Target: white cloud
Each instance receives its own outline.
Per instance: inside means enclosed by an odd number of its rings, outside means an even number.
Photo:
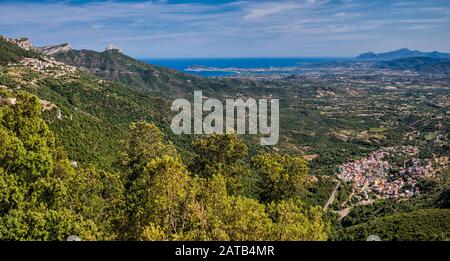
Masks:
[[[27,36],[40,45],[70,41],[75,48],[104,49],[103,45],[112,42],[116,43],[132,55],[141,56],[144,50],[152,49],[154,55],[186,56],[196,51],[208,54],[220,49],[233,57],[247,51],[260,52],[262,56],[282,50],[287,52],[296,50],[295,45],[300,42],[305,45],[316,44],[321,40],[325,43],[339,41],[351,51],[354,41],[377,37],[383,40],[395,39],[408,47],[414,38],[429,39],[431,47],[435,43],[443,45],[442,41],[449,38],[449,17],[438,16],[433,12],[418,11],[414,9],[408,13],[406,8],[399,13],[400,6],[390,8],[389,4],[347,0],[343,3],[335,1],[321,0],[288,0],[242,1],[214,5],[210,4],[194,3],[174,4],[162,1],[128,2],[105,1],[86,4],[50,3],[34,3],[0,2],[0,23],[1,33],[12,37]],[[427,34],[427,28],[441,31],[439,40]],[[426,5],[421,8],[438,8],[438,5]],[[412,35],[411,29],[423,30]]]
[[[271,3],[258,6],[248,11],[248,14],[244,16],[245,21],[246,20],[250,20],[259,19],[269,15],[275,14],[288,10],[294,10],[302,7],[302,5],[298,3],[292,2],[280,2],[278,3]]]

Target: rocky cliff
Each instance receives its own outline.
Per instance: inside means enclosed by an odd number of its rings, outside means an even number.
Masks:
[[[64,43],[62,44],[50,46],[39,47],[38,50],[47,55],[52,55],[63,52],[67,52],[71,50],[73,50],[72,49],[68,43]]]
[[[27,38],[21,38],[15,39],[3,37],[3,38],[9,42],[10,42],[16,45],[25,50],[31,50],[33,47],[31,40],[30,40]]]

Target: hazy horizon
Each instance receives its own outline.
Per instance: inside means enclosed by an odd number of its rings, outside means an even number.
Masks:
[[[331,56],[322,56],[324,57],[316,56],[283,56],[278,56],[280,57],[272,56],[273,57],[268,56],[264,57],[263,56],[247,57],[243,56],[239,57],[189,57],[136,57],[132,57],[139,60],[178,60],[201,59],[207,60],[220,59],[316,59],[314,58],[321,59],[351,59],[356,57]]]

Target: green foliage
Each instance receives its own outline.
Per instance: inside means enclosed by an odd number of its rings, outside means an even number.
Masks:
[[[85,240],[105,239],[140,240],[326,240],[329,230],[327,223],[322,220],[322,213],[306,205],[300,199],[290,200],[306,186],[307,167],[303,160],[291,156],[262,154],[254,158],[253,162],[258,168],[255,172],[246,160],[247,146],[235,135],[214,135],[194,142],[193,146],[196,153],[190,170],[186,167],[173,144],[165,140],[163,133],[154,125],[142,121],[131,124],[128,134],[120,146],[120,152],[115,164],[119,172],[99,170],[93,166],[74,169],[71,165],[67,154],[62,147],[57,147],[55,138],[42,118],[40,102],[36,97],[25,92],[17,92],[17,104],[1,107],[0,150],[0,238],[11,240],[63,240],[73,233]],[[275,170],[278,178],[270,180],[278,190],[269,194],[278,202],[259,201],[264,192],[259,187],[262,176],[270,174]]]
[[[450,209],[450,189],[448,189],[444,191],[439,195],[438,204],[438,206],[441,208],[445,208]]]
[[[93,165],[86,168],[77,170],[76,173],[69,173],[65,174],[66,178],[65,182],[68,188],[68,195],[64,204],[74,212],[91,221],[97,226],[99,239],[108,240],[114,240],[119,238],[119,231],[125,225],[124,200],[124,188],[121,177],[119,173],[112,173],[96,169]],[[60,163],[67,166],[58,169],[68,170],[68,161],[64,160]]]
[[[260,186],[261,182],[261,178],[256,171],[253,170],[250,165],[244,162],[240,162],[227,167],[223,173],[227,178],[227,191],[232,195],[242,196],[259,200],[261,193],[261,188]]]
[[[118,167],[124,171],[126,175],[128,175],[127,179],[131,181],[137,178],[143,171],[149,160],[166,155],[176,156],[177,152],[174,146],[170,142],[166,145],[164,142],[164,137],[162,132],[153,124],[150,124],[143,121],[131,124],[127,138],[122,143],[120,146],[122,149],[117,162],[116,163]]]
[[[308,170],[306,162],[302,157],[292,157],[288,155],[262,153],[252,158],[252,165],[261,177],[261,190],[262,188],[261,199],[265,202],[269,202],[287,199],[298,196],[305,192],[308,180]]]
[[[377,235],[384,241],[418,241],[441,240],[450,240],[450,223],[448,222],[450,218],[450,209],[425,209],[406,213],[397,214],[379,218],[375,218],[365,223],[347,228],[340,232],[336,238],[340,240],[366,240],[369,235]]]
[[[65,240],[68,236],[73,234],[77,235],[84,240],[94,240],[98,238],[96,236],[97,230],[96,224],[91,221],[85,220],[79,215],[74,215],[74,213],[67,209],[61,209],[57,210],[44,207],[40,207],[32,208],[28,207],[25,209],[15,209],[10,211],[0,219],[0,238],[3,240]]]
[[[226,184],[227,182],[225,177],[221,175],[213,175],[209,180],[201,180],[200,190],[197,197],[197,201],[193,208],[193,230],[189,232],[189,239],[198,240],[268,240],[270,237],[270,228],[272,223],[265,211],[265,206],[256,200],[238,196],[232,196],[227,193]]]
[[[127,211],[129,219],[128,224],[129,231],[128,238],[133,239],[151,239],[148,233],[149,227],[157,227],[165,239],[176,239],[183,233],[186,226],[189,209],[193,196],[190,186],[191,181],[186,169],[179,160],[169,156],[165,156],[150,160],[143,174],[138,179],[134,180],[127,192]]]
[[[272,240],[276,239],[299,240],[326,240],[329,229],[327,223],[322,221],[321,213],[314,208],[310,210],[300,200],[268,205],[257,200],[258,197],[250,198],[246,196],[251,189],[246,188],[246,180],[251,172],[248,165],[239,160],[246,156],[246,145],[234,135],[216,135],[195,141],[193,145],[197,154],[195,160],[204,164],[201,168],[188,170],[169,142],[167,146],[163,141],[163,134],[153,125],[142,122],[131,127],[128,140],[123,143],[120,162],[123,173],[134,173],[124,176],[127,221],[122,239],[161,240]],[[290,163],[299,163],[297,159],[280,156],[286,169]],[[297,228],[296,232],[287,233],[280,230],[287,224]],[[296,182],[295,188],[300,189],[301,183],[293,177]],[[199,158],[208,158],[208,162],[202,162]],[[280,216],[293,218],[279,218]],[[293,165],[293,169],[299,168]]]
[[[210,176],[226,166],[230,166],[243,159],[247,156],[248,148],[243,141],[238,139],[236,134],[224,135],[215,134],[211,136],[203,139],[194,140],[193,145],[193,150],[195,154],[192,165],[189,167],[192,171],[206,177]]]
[[[14,108],[6,108],[1,122],[5,129],[5,133],[4,138],[11,136],[13,138],[5,139],[2,143],[12,142],[12,145],[6,145],[2,154],[3,162],[7,165],[0,166],[8,170],[17,173],[21,173],[26,180],[34,181],[41,176],[44,177],[50,173],[53,167],[53,159],[55,140],[53,135],[48,128],[46,124],[41,118],[41,109],[40,104],[37,98],[24,92],[17,93],[17,102]],[[6,150],[10,146],[16,148],[13,150]]]
[[[65,152],[55,146],[55,138],[42,119],[40,103],[36,97],[24,92],[18,92],[16,96],[17,102],[14,106],[2,107],[1,111],[0,140],[0,210],[2,217],[0,224],[0,238],[14,240],[63,240],[72,234],[76,234],[85,240],[102,239],[115,239],[117,235],[117,230],[123,223],[123,187],[120,175],[97,170],[93,167],[76,170],[72,168]]]
[[[17,82],[12,78],[6,74],[5,73],[1,73],[3,74],[0,74],[0,84],[11,88],[15,88],[17,86]]]
[[[323,212],[320,207],[316,207],[306,210],[304,203],[298,199],[293,198],[281,201],[277,203],[271,203],[269,206],[269,211],[270,215],[275,222],[275,225],[273,229],[273,238],[276,240],[280,240],[284,241],[289,240],[307,240],[311,241],[326,240],[328,237],[327,233],[323,232],[330,230],[330,224],[323,220]]]
[[[98,232],[95,223],[85,219],[80,215],[65,206],[69,190],[64,181],[65,177],[60,174],[71,172],[69,165],[63,172],[63,167],[55,168],[55,162],[60,165],[56,157],[55,139],[41,117],[41,107],[36,97],[20,91],[17,95],[17,103],[11,107],[2,107],[0,131],[0,214],[0,238],[8,240],[62,240],[74,232],[86,239],[95,239]]]

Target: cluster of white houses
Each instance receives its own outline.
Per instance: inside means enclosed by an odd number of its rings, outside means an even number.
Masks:
[[[391,147],[383,148],[370,154],[366,157],[340,165],[338,176],[342,181],[352,183],[357,196],[365,200],[373,198],[393,198],[410,197],[416,194],[420,193],[419,189],[416,185],[417,181],[425,177],[431,176],[434,172],[431,160],[426,160],[422,162],[414,157],[419,151],[418,147],[408,146],[401,147]],[[401,167],[394,171],[395,168],[386,160],[386,156],[402,154],[409,157]]]

